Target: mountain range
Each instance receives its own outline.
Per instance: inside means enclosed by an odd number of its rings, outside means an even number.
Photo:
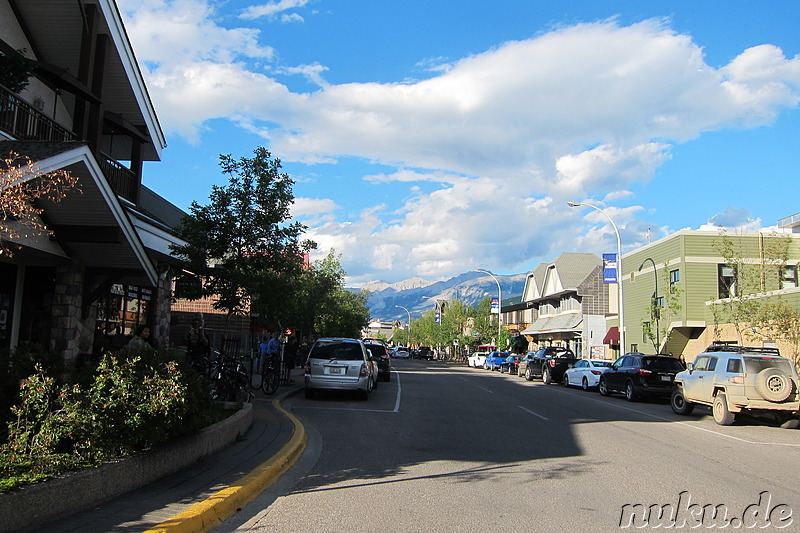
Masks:
[[[413,320],[434,308],[437,300],[459,299],[469,306],[475,306],[483,297],[497,297],[497,283],[488,275],[472,272],[468,272],[443,281],[432,281],[417,277],[390,284],[383,281],[371,281],[360,288],[371,292],[368,303],[372,320],[390,321],[394,320],[407,321],[406,311],[397,305],[407,308]],[[526,274],[517,274],[513,275],[495,275],[501,286],[503,301],[505,305],[519,301],[524,288]]]

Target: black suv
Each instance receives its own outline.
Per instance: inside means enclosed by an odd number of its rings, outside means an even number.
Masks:
[[[659,355],[647,355],[639,353],[629,353],[619,358],[600,376],[598,390],[601,395],[608,396],[613,392],[623,393],[628,401],[634,401],[640,396],[656,396],[668,398],[672,392],[675,375],[685,369],[678,359],[669,356]]]
[[[364,341],[365,347],[370,351],[372,356],[377,364],[378,368],[378,379],[386,382],[390,382],[391,370],[391,361],[390,356],[385,345],[378,342],[372,342],[372,339],[368,339]]]

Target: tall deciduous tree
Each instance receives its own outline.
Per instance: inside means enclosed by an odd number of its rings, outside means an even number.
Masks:
[[[300,241],[300,237],[306,227],[297,222],[289,222],[290,216],[289,209],[294,199],[292,191],[293,180],[281,170],[280,160],[272,157],[266,149],[259,147],[254,152],[254,157],[235,159],[228,155],[220,155],[220,167],[229,180],[226,186],[213,186],[207,205],[191,202],[190,216],[185,217],[177,229],[178,235],[188,244],[172,247],[176,256],[184,260],[186,268],[202,279],[202,295],[214,298],[214,307],[226,312],[230,316],[247,312],[254,296],[258,296],[262,309],[277,304],[289,297],[290,285],[285,281],[301,271],[303,254],[316,245],[310,241]]]

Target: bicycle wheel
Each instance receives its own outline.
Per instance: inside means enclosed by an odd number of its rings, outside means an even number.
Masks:
[[[273,367],[268,365],[264,369],[262,373],[262,380],[261,387],[264,393],[270,395],[275,393],[278,388],[280,380],[280,376],[277,370]]]

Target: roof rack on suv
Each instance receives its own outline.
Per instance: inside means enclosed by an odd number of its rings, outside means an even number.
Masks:
[[[707,347],[706,352],[723,352],[746,353],[756,353],[780,355],[779,349],[774,347],[753,347],[734,345],[713,344],[713,345]]]

